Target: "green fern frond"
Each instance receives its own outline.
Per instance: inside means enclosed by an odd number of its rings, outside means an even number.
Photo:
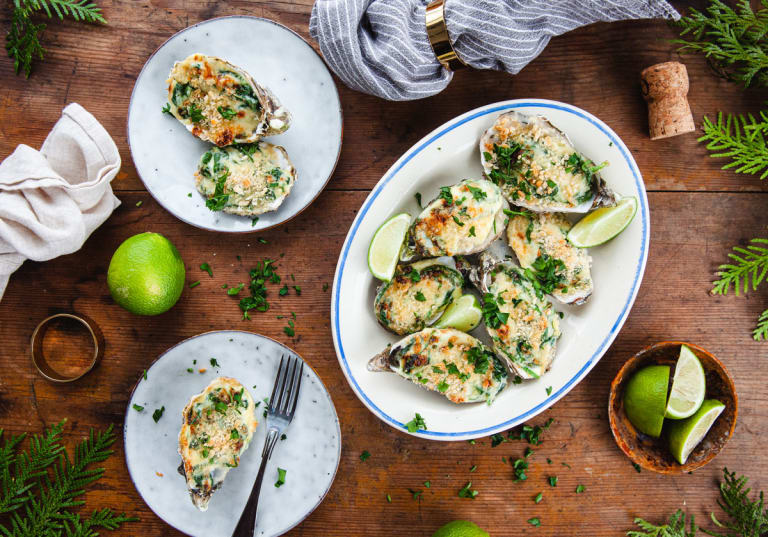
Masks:
[[[721,169],[733,169],[736,173],[751,174],[760,174],[760,180],[768,176],[768,147],[765,134],[768,133],[768,114],[762,110],[758,121],[752,114],[742,115],[735,115],[718,113],[716,123],[704,116],[702,126],[705,134],[699,138],[698,142],[707,142],[706,148],[710,151],[713,158],[728,158],[732,161],[724,165]]]
[[[36,11],[44,11],[49,18],[52,18],[54,14],[61,20],[66,16],[71,16],[75,21],[97,22],[107,24],[101,13],[101,10],[96,3],[90,0],[14,0],[16,8],[21,7]]]
[[[752,501],[749,496],[751,489],[747,487],[748,479],[744,476],[738,476],[724,468],[723,472],[724,478],[720,485],[720,497],[718,504],[729,518],[725,523],[721,523],[713,514],[712,519],[717,526],[728,533],[720,533],[713,531],[704,532],[715,537],[760,537],[768,533],[768,511],[765,507],[763,492],[759,493],[757,500]]]
[[[644,531],[631,530],[626,533],[627,537],[695,537],[698,528],[695,524],[693,514],[688,521],[690,530],[686,529],[686,515],[682,510],[678,510],[675,514],[671,516],[668,524],[657,526],[650,523],[640,518],[635,518],[634,523]]]
[[[713,282],[712,294],[726,295],[733,285],[737,297],[742,290],[746,294],[750,289],[754,290],[765,278],[768,271],[768,248],[760,245],[768,245],[768,239],[756,238],[751,240],[751,244],[744,248],[738,246],[733,248],[734,253],[729,253],[728,256],[734,263],[720,265],[716,274],[720,278]]]
[[[753,333],[753,339],[757,341],[763,340],[768,341],[768,310],[766,310],[759,316],[757,325]]]

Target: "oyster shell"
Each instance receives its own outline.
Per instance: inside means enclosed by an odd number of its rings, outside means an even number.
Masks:
[[[237,143],[249,143],[257,141],[264,137],[282,133],[290,127],[291,115],[269,90],[257,84],[246,71],[218,57],[196,53],[174,64],[168,79],[168,102],[167,111],[182,123],[194,135],[203,140],[211,142],[221,147]]]
[[[557,341],[561,335],[560,326],[560,315],[542,293],[536,289],[524,270],[508,261],[498,261],[488,254],[484,253],[479,256],[479,264],[473,265],[465,259],[457,260],[457,265],[483,294],[484,325],[493,343],[493,347],[497,354],[523,379],[537,378],[549,369],[555,355]]]
[[[393,372],[428,390],[440,393],[453,403],[472,403],[485,401],[490,404],[502,389],[507,385],[508,371],[494,353],[480,341],[470,335],[454,329],[440,329],[428,328],[404,338],[371,359],[368,365],[369,371],[382,371]]]
[[[608,189],[597,171],[603,166],[595,166],[589,159],[578,153],[566,135],[554,126],[542,115],[531,116],[512,110],[499,116],[493,126],[484,133],[479,143],[481,163],[487,177],[501,188],[505,198],[514,205],[538,212],[573,212],[584,213],[595,207],[616,205],[615,194]]]
[[[562,303],[580,305],[586,302],[593,291],[593,282],[590,269],[591,259],[586,249],[576,248],[566,238],[572,225],[562,213],[541,213],[521,212],[510,216],[506,236],[509,246],[515,253],[521,268],[531,270],[531,279],[536,279],[543,291]]]
[[[409,236],[411,256],[432,257],[462,255],[466,255],[482,251],[504,231],[505,218],[504,209],[508,209],[508,205],[499,188],[491,182],[483,179],[478,180],[466,179],[454,185],[442,187],[440,195],[428,204],[415,220],[410,229]]]
[[[399,265],[392,280],[383,283],[378,289],[374,303],[374,314],[383,327],[399,335],[404,335],[417,332],[436,322],[447,306],[460,294],[464,283],[462,275],[457,271],[434,260],[426,260],[407,265]]]

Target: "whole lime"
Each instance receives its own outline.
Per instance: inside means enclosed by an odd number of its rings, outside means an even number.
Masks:
[[[472,522],[464,520],[457,520],[448,523],[437,530],[432,537],[490,537],[489,534]]]
[[[185,283],[185,267],[178,250],[168,239],[157,233],[145,232],[126,239],[117,249],[113,255],[107,273],[107,283],[113,298],[118,304],[134,314],[143,315],[158,315],[168,310],[178,301]]]
[[[651,365],[643,368],[636,372],[629,380],[625,389],[623,402],[626,414],[632,424],[640,431],[652,437],[659,437],[661,433],[666,409],[670,367],[666,365]]]

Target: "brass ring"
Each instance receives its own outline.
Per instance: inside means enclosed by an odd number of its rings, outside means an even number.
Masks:
[[[447,27],[445,16],[445,4],[446,0],[434,0],[426,6],[425,17],[427,35],[435,55],[444,68],[450,71],[454,71],[467,66],[456,53],[452,46]]]
[[[103,356],[105,343],[102,332],[94,321],[85,315],[80,314],[60,313],[48,317],[38,324],[31,337],[31,356],[33,364],[39,373],[48,380],[55,383],[68,383],[79,379],[95,368]],[[78,375],[71,377],[65,376],[53,369],[45,358],[42,347],[43,339],[50,322],[57,318],[68,318],[73,319],[85,326],[92,338],[94,349],[93,358],[89,366]]]

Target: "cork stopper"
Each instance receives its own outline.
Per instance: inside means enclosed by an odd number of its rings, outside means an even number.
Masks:
[[[650,139],[655,140],[695,131],[695,125],[687,98],[689,83],[686,67],[680,62],[666,62],[650,66],[641,72],[641,85],[644,98],[648,102]]]

